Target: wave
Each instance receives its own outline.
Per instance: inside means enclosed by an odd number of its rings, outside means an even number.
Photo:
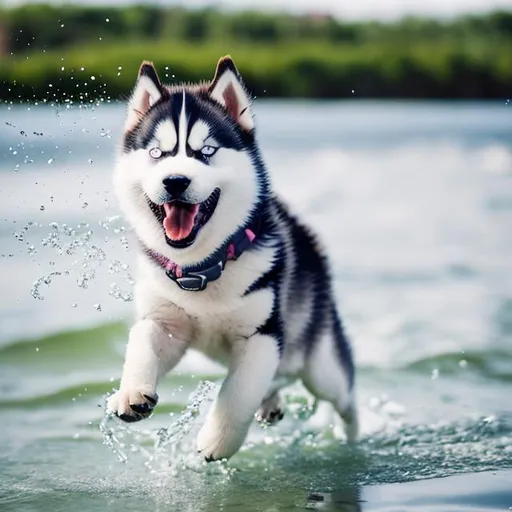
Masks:
[[[78,385],[71,386],[64,388],[52,393],[41,394],[24,398],[13,399],[9,400],[5,399],[0,399],[0,408],[4,409],[8,408],[25,409],[43,408],[48,406],[57,407],[64,405],[69,406],[70,401],[80,397],[92,396],[95,400],[113,390],[113,384],[110,380],[104,382],[98,382],[82,383]]]
[[[491,349],[484,351],[477,351],[451,352],[425,357],[406,364],[402,369],[408,371],[419,373],[423,373],[436,370],[444,375],[454,375],[463,372],[474,374],[490,379],[507,382],[512,381],[512,355],[510,351],[495,349]]]
[[[0,348],[0,366],[5,365],[54,362],[58,364],[70,359],[81,364],[86,361],[100,358],[105,361],[119,360],[127,338],[128,326],[122,322],[114,322],[83,329],[63,331],[38,338],[15,341]],[[407,362],[392,370],[423,374],[435,371],[447,376],[475,375],[504,382],[512,382],[512,351],[498,348],[490,348],[486,350],[453,351],[431,355]],[[387,367],[380,367],[372,365],[361,365],[358,370],[365,375],[391,370]],[[47,396],[54,396],[67,391],[63,390]],[[90,384],[101,388],[101,383]],[[201,376],[210,379],[213,375]],[[87,387],[87,382],[82,387]]]
[[[361,375],[370,376],[377,374],[396,372],[403,372],[424,375],[434,373],[453,377],[476,376],[491,380],[503,382],[512,382],[512,351],[494,348],[486,350],[469,350],[448,352],[431,355],[416,359],[397,366],[384,365],[380,367],[373,364],[358,365],[358,371]]]
[[[43,358],[57,358],[61,360],[69,358],[87,358],[94,354],[109,355],[104,352],[114,352],[115,342],[126,340],[128,330],[127,325],[121,322],[114,322],[84,329],[63,331],[38,338],[18,340],[0,347],[0,363],[7,363],[39,361]]]
[[[375,375],[381,376],[386,373],[408,373],[420,375],[437,374],[447,377],[461,378],[468,377],[479,377],[500,382],[512,382],[512,351],[493,348],[485,350],[469,350],[440,353],[415,359],[396,366],[387,364],[380,366],[373,364],[363,364],[358,366],[358,374],[369,377]]]

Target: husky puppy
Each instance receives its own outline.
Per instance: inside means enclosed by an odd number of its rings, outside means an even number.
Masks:
[[[228,373],[196,439],[198,451],[209,461],[232,456],[242,445],[255,414],[260,421],[273,423],[283,418],[284,410],[277,391],[300,377],[308,390],[318,398],[329,401],[344,420],[348,441],[357,439],[358,424],[354,393],[354,368],[350,346],[338,315],[326,259],[314,236],[289,211],[274,193],[256,141],[251,101],[231,57],[220,58],[212,83],[166,86],[161,83],[151,62],[143,62],[128,106],[122,145],[115,169],[115,187],[120,204],[139,241],[138,274],[135,290],[137,319],[130,332],[119,390],[108,400],[107,409],[128,423],[149,417],[158,400],[156,389],[159,380],[180,361],[188,348],[195,349],[226,365]]]

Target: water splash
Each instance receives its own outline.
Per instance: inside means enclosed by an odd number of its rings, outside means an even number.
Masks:
[[[133,301],[134,297],[132,290],[135,280],[131,274],[129,265],[119,260],[113,260],[109,263],[108,274],[115,274],[122,278],[123,281],[129,285],[130,289],[127,290],[120,287],[120,285],[116,282],[110,283],[109,295],[116,299],[122,300],[124,302],[129,302]]]
[[[109,295],[116,299],[120,300],[124,302],[131,302],[134,300],[134,296],[132,292],[130,291],[123,291],[117,283],[111,283],[109,291]]]
[[[203,458],[197,454],[193,445],[195,441],[194,433],[198,426],[197,419],[203,414],[206,403],[213,401],[213,393],[217,386],[209,381],[201,381],[195,390],[191,394],[184,410],[174,419],[171,413],[171,424],[156,430],[139,430],[121,423],[109,414],[105,415],[99,427],[103,437],[103,442],[114,454],[119,462],[124,463],[129,462],[129,453],[141,455],[145,465],[152,474],[161,474],[167,476],[175,474],[182,468],[192,468],[197,471],[201,471],[206,467]],[[216,467],[225,467],[218,464]]]
[[[41,291],[43,286],[50,286],[53,277],[61,275],[75,275],[77,288],[88,289],[90,285],[96,278],[101,267],[108,265],[109,274],[116,274],[120,281],[111,284],[110,294],[113,298],[128,302],[133,301],[133,290],[134,280],[131,274],[129,265],[119,260],[109,258],[104,248],[100,247],[101,241],[95,241],[94,232],[89,223],[79,223],[75,225],[53,222],[46,224],[30,221],[20,230],[13,234],[16,240],[26,244],[28,255],[33,256],[42,251],[54,251],[57,256],[68,257],[73,255],[77,258],[58,271],[54,269],[42,275],[32,285],[31,295],[40,300],[44,299]],[[111,232],[111,241],[117,241],[124,249],[128,249],[128,241],[125,235],[126,229],[120,216],[111,216],[99,222],[100,228]],[[36,234],[46,228],[50,228],[43,236]],[[56,263],[52,260],[48,265],[54,267]]]
[[[69,275],[69,272],[64,272],[56,271],[49,274],[39,277],[33,284],[30,292],[33,298],[38,300],[42,300],[45,298],[41,294],[41,288],[44,286],[50,286],[54,277],[63,275]]]

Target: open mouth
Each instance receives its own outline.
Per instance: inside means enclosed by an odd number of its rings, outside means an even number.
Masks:
[[[156,204],[147,198],[151,209],[157,218],[162,224],[164,229],[167,243],[173,247],[178,248],[184,248],[189,246],[194,243],[202,227],[207,224],[214,212],[218,203],[220,196],[220,189],[216,188],[205,201],[197,204],[188,203],[177,200],[161,205]]]

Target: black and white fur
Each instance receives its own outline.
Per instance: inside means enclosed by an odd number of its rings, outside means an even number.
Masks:
[[[108,409],[127,422],[148,417],[157,401],[157,382],[177,364],[190,347],[226,365],[228,374],[198,436],[197,449],[208,460],[230,457],[240,449],[254,417],[270,423],[282,418],[283,410],[278,390],[299,378],[317,398],[329,401],[344,420],[348,441],[357,439],[358,424],[354,393],[354,369],[351,350],[339,318],[333,294],[327,261],[314,236],[294,217],[274,194],[256,142],[250,99],[232,60],[227,56],[219,61],[215,77],[210,84],[167,86],[161,85],[152,63],[143,63],[128,107],[124,139],[115,170],[115,187],[121,206],[143,247],[138,256],[138,276],[135,288],[137,319],[130,332],[120,389],[108,401]],[[162,180],[175,175],[186,176],[191,182],[179,198],[186,203],[202,203],[217,189],[221,191],[214,213],[191,244],[181,247],[167,237],[155,209],[170,199]],[[186,268],[213,262],[233,234],[251,223],[258,226],[255,242],[235,261],[227,261],[221,277],[199,292],[182,290],[147,253],[147,248]]]

